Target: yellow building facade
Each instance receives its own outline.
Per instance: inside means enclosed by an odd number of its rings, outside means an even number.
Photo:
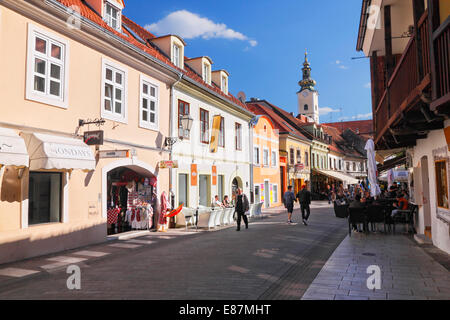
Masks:
[[[265,116],[258,116],[257,121],[253,128],[253,148],[252,152],[253,156],[253,182],[254,186],[255,203],[264,203],[263,208],[276,207],[282,205],[282,189],[280,177],[279,135],[269,117]]]

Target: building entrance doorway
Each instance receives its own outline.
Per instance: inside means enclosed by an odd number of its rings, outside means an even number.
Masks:
[[[424,233],[427,237],[431,239],[432,235],[431,224],[431,212],[430,201],[429,178],[428,157],[426,156],[421,158],[422,191],[423,193],[423,200],[424,222]]]

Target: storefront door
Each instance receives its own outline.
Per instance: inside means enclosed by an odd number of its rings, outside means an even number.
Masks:
[[[199,175],[199,205],[202,206],[209,207],[211,204],[211,195],[210,180],[210,176],[208,175]]]

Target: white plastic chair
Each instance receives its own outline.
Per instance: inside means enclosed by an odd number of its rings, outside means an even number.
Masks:
[[[256,215],[261,217],[262,218],[263,218],[262,213],[262,207],[264,203],[261,203],[257,206],[256,211],[257,209]]]
[[[229,223],[229,217],[232,211],[232,209],[230,208],[225,208],[224,211],[223,218],[222,216],[222,221],[221,221],[223,225],[228,225]]]
[[[230,212],[228,219],[229,224],[233,224],[234,222],[234,216],[235,208],[229,208],[231,209]]]
[[[178,215],[176,217],[176,224],[182,226],[184,225],[187,231],[188,225],[189,224],[191,224],[191,226],[194,226],[194,219],[193,217],[195,213],[189,208],[183,207],[182,212]]]
[[[250,204],[249,214],[248,214],[251,219],[254,215],[254,208],[258,205],[254,204]]]
[[[224,213],[224,209],[223,208],[220,208],[215,210],[216,212],[217,210],[216,215],[215,222],[215,226],[221,226],[221,221]]]
[[[218,211],[216,210],[211,210],[209,211],[210,213],[210,217],[208,223],[208,230],[212,229],[210,228],[215,228],[216,218]]]
[[[205,228],[209,227],[209,222],[211,219],[211,211],[206,210],[206,208],[199,208],[198,211],[198,220],[197,227],[200,228]]]

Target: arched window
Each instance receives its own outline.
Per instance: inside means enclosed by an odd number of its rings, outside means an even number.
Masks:
[[[304,108],[305,111],[309,109],[309,107],[307,103],[306,105],[305,103]]]

